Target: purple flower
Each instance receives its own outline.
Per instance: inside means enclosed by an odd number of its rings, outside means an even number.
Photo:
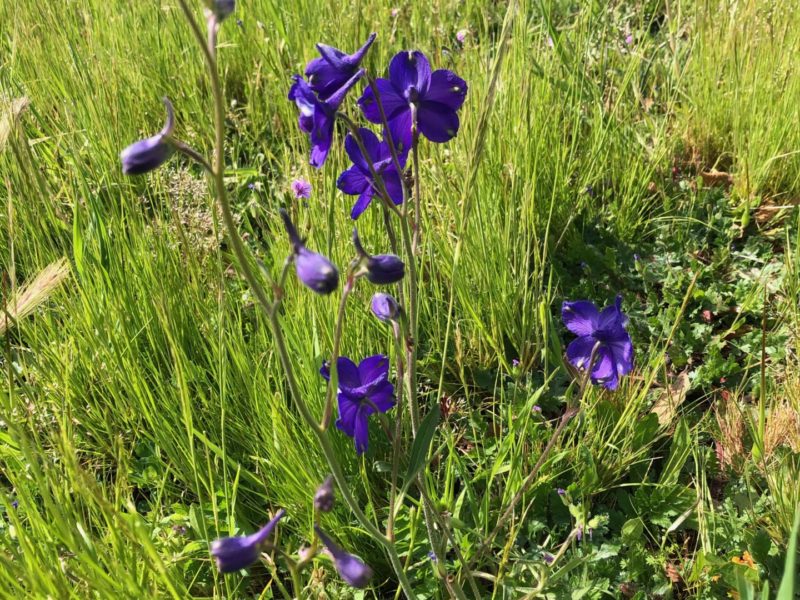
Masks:
[[[310,164],[316,168],[320,168],[324,164],[330,149],[334,132],[335,116],[347,93],[364,74],[364,69],[360,69],[325,100],[320,100],[306,81],[298,75],[293,76],[294,82],[288,94],[288,99],[295,102],[300,112],[298,120],[300,129],[310,136],[312,147],[310,159]]]
[[[307,199],[311,197],[312,187],[311,183],[305,180],[301,179],[296,179],[292,182],[291,187],[292,191],[295,198],[298,199],[302,198]]]
[[[315,524],[315,530],[318,536],[333,557],[335,568],[344,581],[350,586],[361,589],[367,587],[372,576],[372,570],[362,560],[355,556],[346,552],[335,543]]]
[[[466,29],[462,29],[458,31],[457,32],[455,36],[457,41],[461,44],[463,44],[470,32]]]
[[[394,56],[389,65],[389,79],[378,78],[376,83],[386,115],[393,140],[404,152],[410,147],[412,126],[412,107],[416,113],[417,126],[419,131],[432,142],[447,142],[457,134],[459,127],[458,111],[464,103],[467,91],[467,83],[449,70],[432,71],[427,57],[420,51],[403,51]],[[374,124],[381,121],[380,113],[371,87],[367,87],[359,102],[365,117]]]
[[[566,495],[566,490],[563,488],[557,488],[557,492],[559,496],[562,496]]]
[[[562,318],[567,328],[579,337],[571,342],[567,349],[567,358],[572,365],[580,369],[588,368],[594,354],[594,361],[591,367],[591,379],[594,384],[602,383],[607,389],[613,390],[617,388],[620,377],[630,372],[633,366],[633,348],[631,339],[625,328],[628,320],[621,310],[621,296],[617,296],[615,303],[606,307],[600,312],[592,302],[582,300],[562,303]]]
[[[535,413],[541,413],[542,411],[542,410],[541,406],[537,405],[535,405],[532,407],[532,411]]]
[[[548,552],[543,552],[542,557],[544,561],[547,565],[551,565],[554,562],[555,558],[553,555]]]
[[[634,42],[633,37],[631,34],[628,34],[625,38],[625,43],[626,45],[630,45]]]
[[[13,500],[11,504],[12,508],[16,510],[19,506],[19,502],[17,500]]]
[[[512,367],[514,367],[515,368],[520,366],[520,362],[519,360],[515,358],[516,359],[512,359]]]
[[[136,142],[130,145],[120,153],[123,173],[127,175],[137,175],[149,172],[157,168],[167,161],[173,153],[175,149],[169,138],[174,130],[174,111],[171,103],[166,96],[163,100],[167,113],[165,125],[157,135]]]
[[[357,454],[361,455],[368,449],[368,416],[376,411],[385,413],[395,405],[394,386],[388,379],[389,369],[389,359],[383,355],[375,355],[363,359],[357,367],[348,357],[339,357],[337,361],[339,418],[336,423],[337,428],[354,439]],[[327,362],[320,370],[321,375],[329,381],[331,376]]]
[[[329,475],[316,491],[314,497],[314,506],[317,511],[322,512],[329,512],[333,509],[335,498],[335,493],[333,485],[333,477]]]
[[[576,529],[576,539],[578,542],[582,541],[583,537],[583,526],[579,525]]]
[[[395,298],[388,294],[379,292],[374,294],[371,303],[371,309],[374,315],[380,320],[386,322],[396,321],[400,314],[400,308]]]
[[[286,211],[281,208],[280,213],[293,247],[295,268],[297,276],[303,284],[319,294],[329,294],[337,288],[339,274],[337,268],[325,257],[306,248],[298,234]]]
[[[433,562],[437,562],[438,560],[438,558],[434,551],[430,550],[432,551],[428,551],[427,555],[429,559]]]
[[[219,571],[223,573],[238,571],[254,563],[258,558],[261,547],[271,533],[277,523],[285,515],[285,510],[281,509],[270,522],[257,532],[248,536],[237,536],[218,539],[211,543],[210,551],[216,562]]]
[[[373,178],[370,166],[380,175],[386,190],[391,200],[397,205],[401,204],[403,200],[403,192],[401,178],[394,166],[389,147],[386,141],[379,141],[378,137],[371,131],[365,128],[359,128],[360,136],[368,157],[364,157],[359,146],[353,136],[348,134],[345,140],[345,149],[353,164],[339,176],[336,187],[346,194],[359,196],[351,211],[351,218],[356,219],[366,210],[375,195],[379,194],[379,185]],[[401,167],[404,167],[407,153],[400,153],[398,157]]]
[[[326,100],[347,82],[356,72],[370,47],[376,38],[376,34],[372,33],[364,44],[355,53],[348,55],[336,48],[320,43],[316,46],[321,56],[310,61],[306,66],[305,73],[311,88],[321,100]]]

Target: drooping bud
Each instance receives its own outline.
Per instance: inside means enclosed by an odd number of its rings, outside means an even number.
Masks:
[[[166,162],[174,152],[175,148],[171,142],[170,137],[174,129],[174,111],[171,103],[166,96],[163,100],[166,108],[167,116],[164,127],[157,135],[135,142],[124,149],[120,154],[123,173],[127,175],[137,175],[146,173],[157,168]]]
[[[366,275],[367,279],[372,283],[379,285],[396,283],[404,277],[405,271],[405,266],[402,260],[398,256],[391,254],[386,254],[371,256],[366,252],[361,243],[356,229],[354,227],[353,234],[353,242],[357,252],[364,262]]]
[[[339,275],[337,268],[325,257],[306,248],[288,214],[285,210],[281,209],[280,213],[288,235],[293,247],[295,268],[298,279],[313,291],[320,294],[329,294],[337,288]]]
[[[317,490],[314,497],[314,506],[317,511],[326,513],[331,511],[333,509],[335,498],[335,492],[333,484],[333,477],[329,475]]]
[[[235,11],[236,0],[207,0],[208,9],[213,13],[217,23],[221,22]]]
[[[262,546],[269,536],[277,523],[285,515],[285,510],[281,509],[269,523],[256,533],[246,536],[237,536],[218,539],[212,542],[210,550],[220,572],[225,573],[237,571],[247,567],[257,560]]]
[[[315,525],[315,530],[318,536],[333,557],[336,570],[345,582],[350,586],[361,589],[367,586],[372,576],[372,569],[368,566],[359,558],[346,552],[331,540],[319,527]]]
[[[388,294],[378,292],[373,295],[371,302],[371,309],[374,315],[380,320],[386,322],[396,321],[400,315],[400,308],[395,298]]]

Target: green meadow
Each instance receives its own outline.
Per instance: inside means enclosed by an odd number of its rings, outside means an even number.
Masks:
[[[260,271],[277,275],[291,250],[277,211],[287,209],[308,245],[344,269],[353,258],[351,198],[337,189],[337,176],[350,165],[339,126],[325,167],[309,166],[309,141],[286,94],[321,42],[352,52],[374,31],[379,35],[362,65],[379,77],[400,50],[420,49],[436,68],[451,69],[469,84],[458,135],[446,144],[423,143],[419,154],[421,241],[415,261],[419,282],[416,397],[420,414],[440,413],[428,450],[412,445],[408,408],[400,404],[385,414],[391,430],[403,432],[399,457],[377,418],[371,422],[369,450],[358,457],[352,440],[332,426],[330,441],[357,504],[377,530],[393,520],[393,544],[417,598],[742,598],[800,598],[798,539],[800,504],[800,3],[796,0],[436,0],[426,1],[241,0],[220,29],[217,57],[225,101],[224,181],[238,230]],[[0,367],[0,598],[24,599],[261,598],[399,598],[402,594],[390,558],[340,497],[326,515],[315,514],[311,498],[330,470],[324,453],[293,401],[270,324],[241,272],[211,184],[201,168],[179,153],[157,171],[133,178],[122,174],[119,151],[163,127],[165,95],[176,107],[176,135],[206,156],[214,151],[214,103],[202,56],[177,0],[9,0],[0,3]],[[564,357],[573,336],[561,322],[562,301],[585,299],[606,307],[620,294],[634,348],[634,368],[614,391],[588,384]],[[289,273],[278,317],[300,395],[315,416],[324,411],[327,386],[318,369],[332,354],[339,294],[315,295]],[[357,360],[378,353],[397,356],[391,330],[369,312],[374,287],[360,279],[348,301],[340,353]],[[331,536],[375,571],[366,590],[346,586],[325,554],[308,562],[298,591],[280,559],[311,543],[318,518]],[[213,539],[254,532],[282,508],[286,511],[260,561],[244,571],[220,574],[208,550]],[[390,250],[381,211],[373,206],[356,221],[363,244],[376,253]],[[427,521],[431,510],[450,550],[432,560]],[[394,475],[413,472],[420,474],[390,512]],[[339,109],[362,125],[359,84]],[[306,201],[291,194],[292,180],[307,179],[314,189]],[[189,1],[202,24],[202,1]]]

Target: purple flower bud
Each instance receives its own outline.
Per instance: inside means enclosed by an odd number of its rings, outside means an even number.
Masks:
[[[333,483],[333,477],[329,476],[317,490],[314,497],[314,506],[317,511],[326,513],[331,511],[333,509],[335,498],[335,493]]]
[[[434,551],[429,551],[427,554],[428,558],[433,562],[437,562],[438,560],[438,558]]]
[[[541,413],[542,411],[542,410],[541,406],[537,405],[535,405],[532,407],[532,411],[535,413]]]
[[[547,565],[551,565],[554,562],[555,558],[553,555],[547,552],[544,552],[542,556],[542,557],[544,561]]]
[[[231,14],[234,12],[236,3],[235,0],[211,0],[210,7],[216,18],[217,22],[221,22]]]
[[[337,288],[339,275],[337,268],[326,258],[320,254],[308,250],[303,243],[298,234],[286,211],[281,208],[280,213],[294,250],[294,260],[296,273],[301,282],[315,292],[321,294],[329,294]]]
[[[566,495],[566,490],[563,488],[557,488],[557,492],[559,496],[562,496]]]
[[[372,576],[372,569],[357,557],[346,552],[331,540],[319,527],[315,525],[315,530],[318,536],[333,557],[336,570],[345,582],[350,586],[361,589],[367,586]]]
[[[237,571],[247,567],[257,560],[260,552],[260,548],[269,536],[277,523],[285,515],[285,510],[281,509],[270,522],[257,532],[248,536],[237,536],[218,539],[212,542],[210,550],[220,572],[225,573]]]
[[[169,159],[175,149],[170,140],[174,127],[174,111],[171,103],[166,96],[163,100],[167,113],[166,123],[160,133],[147,139],[137,141],[126,148],[120,153],[123,173],[127,175],[137,175],[146,173],[159,167]]]
[[[400,308],[395,298],[388,294],[379,292],[374,294],[371,303],[371,310],[378,319],[385,322],[396,321],[400,314]]]
[[[367,263],[367,279],[371,282],[377,285],[390,284],[398,282],[404,277],[405,271],[405,266],[402,260],[398,256],[390,254],[371,256]]]
[[[18,509],[19,505],[19,503],[17,500],[13,500],[11,504],[12,508],[16,509],[14,510]]]
[[[312,189],[311,183],[302,179],[297,179],[292,182],[291,187],[294,197],[297,199],[303,198],[306,199],[310,198]]]
[[[515,368],[520,366],[520,362],[519,360],[515,358],[516,359],[512,359],[512,367],[514,367]]]
[[[359,255],[366,260],[366,275],[368,280],[373,283],[378,285],[395,283],[399,281],[404,277],[405,271],[405,266],[402,260],[398,256],[391,254],[376,255],[374,256],[369,255],[362,246],[356,228],[353,231],[353,243]]]
[[[581,540],[582,542],[583,534],[583,528],[582,526],[578,526],[576,530],[576,540],[580,542]]]

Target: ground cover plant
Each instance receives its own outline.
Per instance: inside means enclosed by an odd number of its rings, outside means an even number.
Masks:
[[[0,412],[0,588],[4,597],[447,598],[793,598],[796,594],[800,443],[798,195],[800,191],[800,30],[793,17],[797,2],[724,1],[359,3],[181,0],[138,2],[65,2],[0,4],[0,137],[3,403]]]

